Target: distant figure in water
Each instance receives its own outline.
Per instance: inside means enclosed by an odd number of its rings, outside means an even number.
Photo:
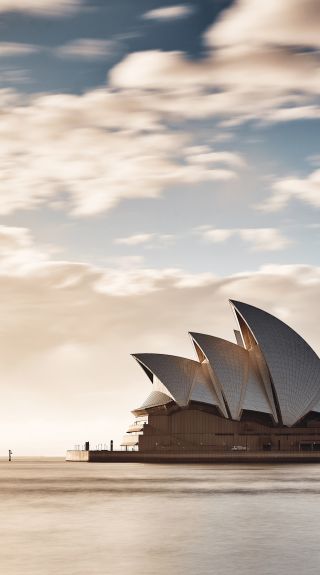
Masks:
[[[9,462],[11,462],[12,458],[12,450],[10,449],[9,448],[8,457]]]

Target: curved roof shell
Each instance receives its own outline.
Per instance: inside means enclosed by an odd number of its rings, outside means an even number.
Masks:
[[[143,354],[133,354],[133,356],[148,374],[153,382],[153,376],[159,379],[168,392],[168,395],[172,397],[179,406],[183,407],[188,405],[190,399],[193,399],[198,396],[205,398],[213,405],[217,405],[218,402],[213,389],[210,389],[210,383],[200,363],[189,359],[171,355],[147,353]]]
[[[200,349],[209,362],[214,383],[217,393],[222,395],[223,400],[232,419],[239,420],[243,409],[254,410],[271,414],[275,416],[274,406],[269,401],[265,391],[263,381],[254,367],[248,351],[244,348],[223,339],[209,335],[196,333],[189,333],[196,345],[196,350]]]
[[[191,332],[190,334],[193,340],[200,348],[207,359],[213,373],[213,379],[217,392],[222,395],[222,400],[227,404],[227,409],[233,419],[239,419],[241,394],[243,393],[246,380],[247,360],[246,350],[228,341],[209,335]]]
[[[249,353],[249,360],[247,382],[244,396],[242,400],[242,410],[248,410],[271,414],[276,423],[278,420],[276,410],[273,399],[268,396],[265,384],[255,364],[251,355]]]
[[[172,402],[173,401],[172,397],[169,396],[161,391],[153,390],[148,396],[141,406],[134,411],[138,411],[154,407],[165,405]]]
[[[208,369],[208,366],[203,363],[201,365],[201,369],[204,375],[204,380],[200,382],[198,381],[193,385],[190,396],[190,400],[217,406],[219,406],[219,401],[216,393],[213,387]]]
[[[284,425],[291,426],[304,416],[320,400],[320,362],[318,357],[309,345],[291,328],[279,319],[260,309],[244,303],[231,300],[247,349],[253,348],[255,344],[259,346],[270,374],[276,399],[281,416]]]

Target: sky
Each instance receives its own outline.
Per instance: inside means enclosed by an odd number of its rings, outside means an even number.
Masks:
[[[168,353],[196,358],[187,331],[210,333],[233,341],[234,322],[228,298],[245,301],[273,313],[303,335],[319,355],[320,144],[320,13],[318,0],[194,0],[187,3],[153,0],[0,0],[0,363],[1,367],[0,456],[10,448],[17,455],[63,455],[66,449],[90,440],[92,446],[119,441],[134,417],[129,412],[140,405],[150,391],[150,381],[129,354],[143,352]]]

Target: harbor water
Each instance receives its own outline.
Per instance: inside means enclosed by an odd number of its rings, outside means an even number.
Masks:
[[[318,575],[320,571],[320,464],[298,465],[189,465],[107,464],[67,463],[61,460],[27,460],[0,461],[0,573],[4,575],[173,575]]]

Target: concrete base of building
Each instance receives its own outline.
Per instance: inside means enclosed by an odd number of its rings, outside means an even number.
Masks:
[[[93,451],[69,450],[66,455],[66,462],[131,463],[169,463],[173,464],[186,463],[250,463],[254,464],[259,463],[320,463],[320,452],[272,452],[268,451],[264,452],[226,452],[222,453],[212,452],[205,452],[201,453],[197,452],[176,452],[158,453],[131,451],[104,451],[106,450]]]

